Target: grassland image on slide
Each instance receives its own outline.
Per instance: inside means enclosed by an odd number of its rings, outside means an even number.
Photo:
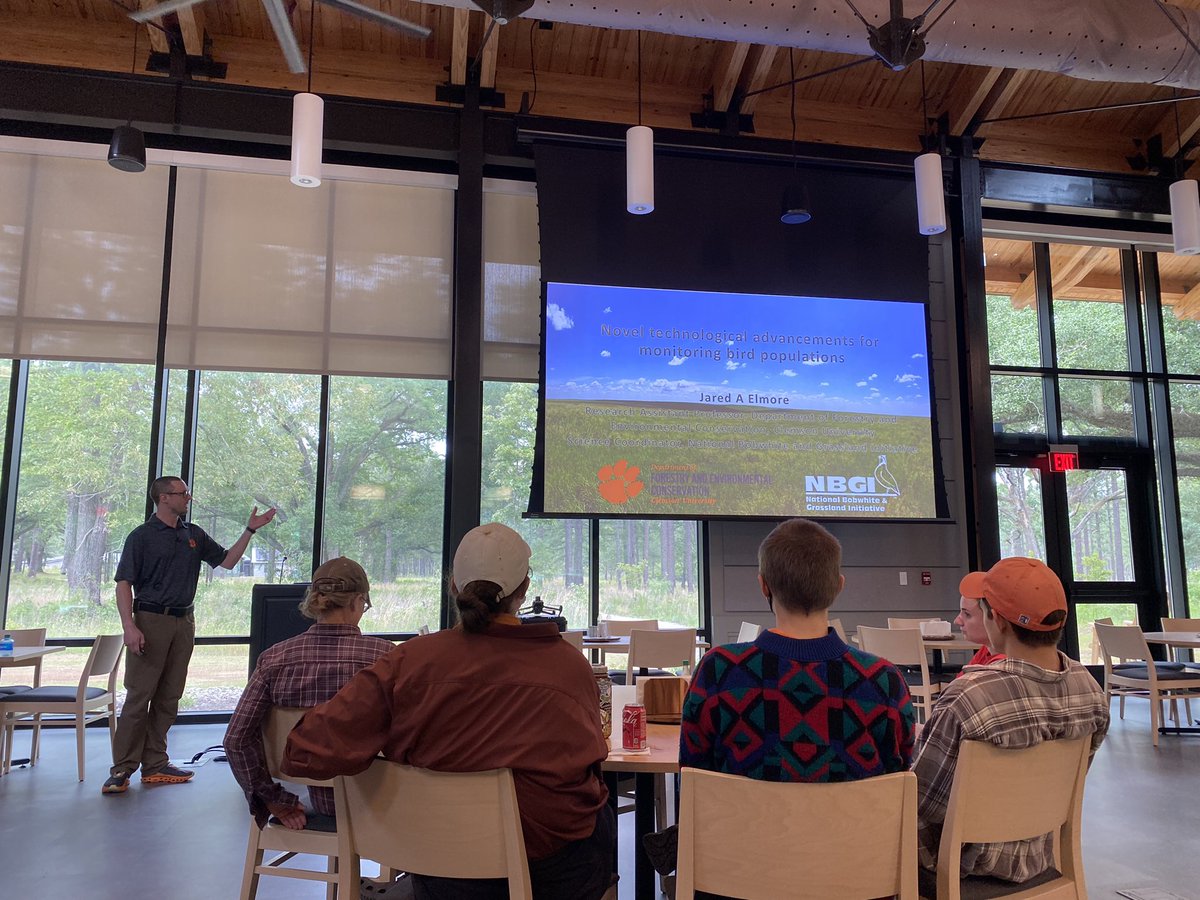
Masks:
[[[543,512],[555,514],[695,517],[744,516],[753,517],[934,518],[936,514],[926,309],[920,301],[738,294],[554,283],[547,283],[545,324]]]
[[[659,404],[643,406],[600,401],[551,400],[547,402],[546,465],[557,477],[546,485],[546,508],[573,512],[687,516],[781,516],[922,518],[934,514],[934,486],[928,456],[930,422],[920,418],[819,411],[765,411],[751,407],[726,406],[697,408],[691,404]]]

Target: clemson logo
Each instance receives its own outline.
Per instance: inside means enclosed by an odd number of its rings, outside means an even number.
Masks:
[[[626,460],[622,459],[613,464],[603,466],[597,473],[599,495],[611,504],[623,504],[639,495],[645,486],[638,478],[641,470],[636,466],[630,466]]]

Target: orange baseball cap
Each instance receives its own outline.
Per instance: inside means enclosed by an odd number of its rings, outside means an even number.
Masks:
[[[1034,631],[1052,631],[1062,627],[1063,621],[1043,625],[1045,619],[1055,611],[1067,612],[1067,603],[1064,589],[1058,576],[1041,561],[1023,557],[1004,558],[985,572],[971,572],[960,581],[960,595],[967,598],[986,599],[991,609],[1008,621]]]

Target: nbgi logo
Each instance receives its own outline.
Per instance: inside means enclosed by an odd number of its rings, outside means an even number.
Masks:
[[[808,494],[889,497],[899,497],[901,493],[898,483],[887,467],[887,455],[879,455],[879,462],[871,476],[817,475],[805,475],[805,490]]]

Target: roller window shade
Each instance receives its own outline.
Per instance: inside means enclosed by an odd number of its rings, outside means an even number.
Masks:
[[[454,192],[448,188],[329,180],[315,190],[297,190],[287,179],[253,173],[180,169],[178,181],[167,349],[167,366],[203,369],[230,369],[449,378]]]
[[[153,363],[156,353],[164,246],[163,240],[169,173],[165,167],[152,167],[135,176],[108,167],[102,159],[87,159],[0,152],[0,356],[25,358],[112,362]]]
[[[537,381],[539,373],[540,339],[540,260],[537,201],[532,185],[497,186],[484,194],[484,342],[482,366],[484,378],[494,380]]]

